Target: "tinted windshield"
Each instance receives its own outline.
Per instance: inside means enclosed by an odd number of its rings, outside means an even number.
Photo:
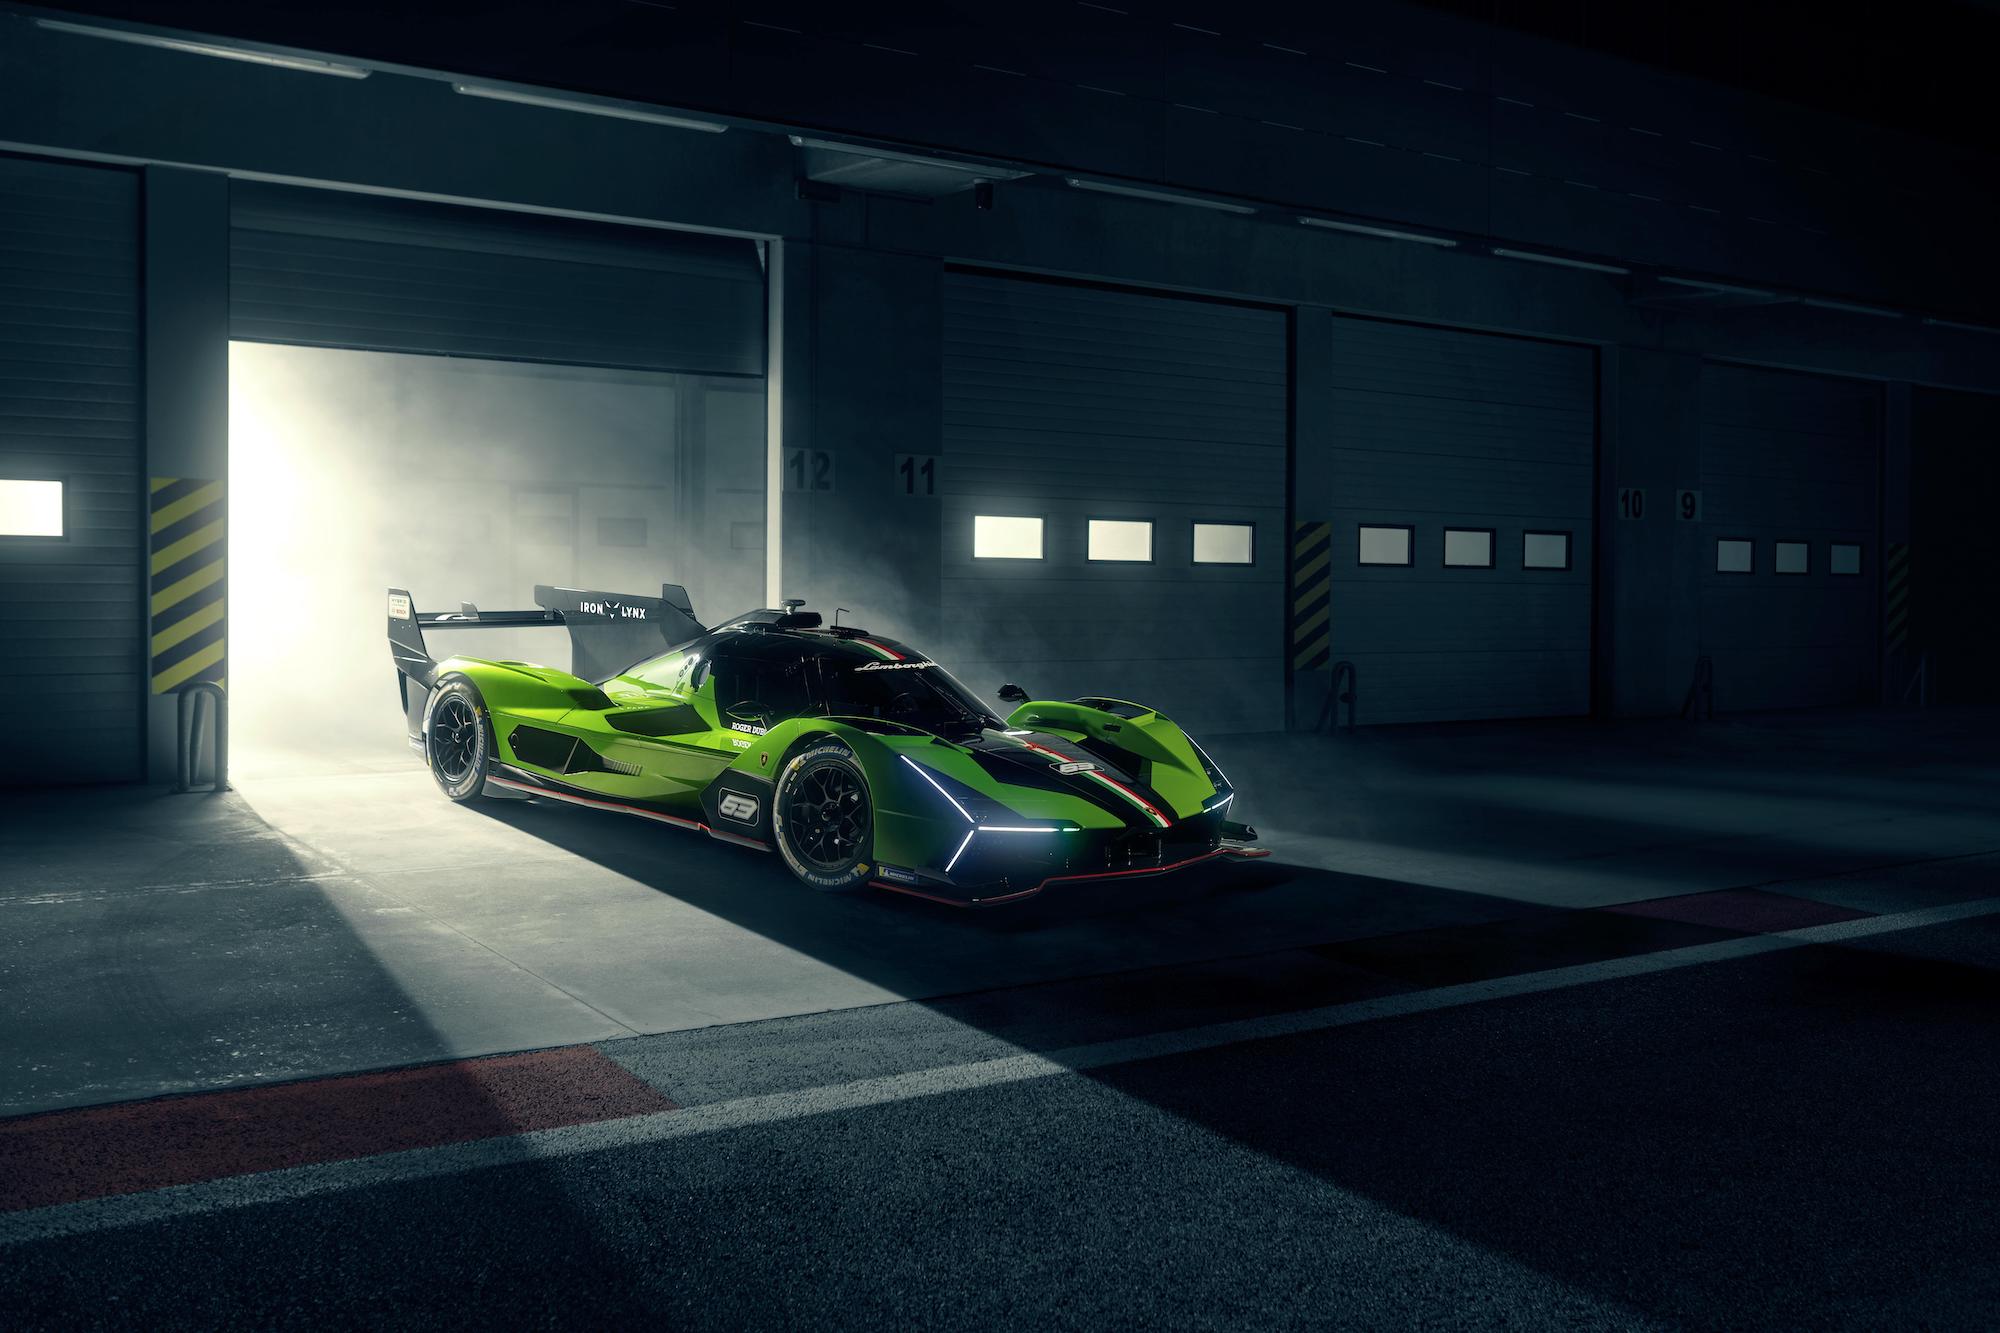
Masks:
[[[842,658],[822,657],[820,663],[827,712],[832,715],[875,718],[939,732],[1000,725],[988,710],[942,668],[930,663],[878,663]]]

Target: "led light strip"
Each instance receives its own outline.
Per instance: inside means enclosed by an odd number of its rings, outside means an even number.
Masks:
[[[974,817],[921,765],[904,754],[903,761],[913,769],[957,810],[960,815],[966,819],[968,823],[977,823]]]

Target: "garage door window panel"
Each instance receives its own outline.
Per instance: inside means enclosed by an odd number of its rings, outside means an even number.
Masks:
[[[1755,544],[1753,540],[1738,538],[1718,538],[1716,545],[1716,572],[1724,574],[1737,574],[1748,575],[1755,573]]]
[[[1571,567],[1571,533],[1566,531],[1524,531],[1523,536],[1522,569],[1555,572],[1567,572]]]
[[[973,558],[983,560],[1016,560],[1039,561],[1045,558],[1044,520],[1041,516],[979,514],[974,516]]]
[[[1857,544],[1835,543],[1830,546],[1829,559],[1829,573],[1834,576],[1846,577],[1860,575],[1862,566],[1862,547]]]
[[[1358,528],[1357,549],[1358,564],[1365,566],[1409,567],[1413,562],[1414,527],[1407,525],[1362,525]]]
[[[1094,563],[1153,563],[1153,523],[1149,520],[1092,518],[1087,521],[1087,561]]]
[[[1197,520],[1192,523],[1192,560],[1193,564],[1250,565],[1255,564],[1255,525],[1250,523]]]
[[[1773,569],[1777,575],[1805,575],[1810,573],[1810,544],[1803,542],[1779,541],[1775,543]]]
[[[39,541],[61,541],[66,539],[68,528],[65,511],[67,488],[62,480],[39,478],[0,478],[0,538]]]
[[[1495,567],[1495,530],[1490,528],[1448,528],[1443,529],[1442,559],[1446,568],[1491,569]]]

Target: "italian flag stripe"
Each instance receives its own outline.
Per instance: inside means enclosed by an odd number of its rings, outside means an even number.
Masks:
[[[1138,807],[1159,827],[1164,828],[1169,826],[1171,821],[1154,806],[1136,792],[1097,770],[1088,770],[1087,775],[1103,785],[1117,792]]]
[[[883,645],[867,639],[857,638],[855,642],[872,651],[886,661],[899,661],[904,660],[903,655]]]

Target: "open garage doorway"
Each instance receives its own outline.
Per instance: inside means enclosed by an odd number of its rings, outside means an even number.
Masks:
[[[766,432],[766,248],[753,240],[240,180],[232,185],[230,263],[229,690],[234,774],[362,772],[410,764],[386,638],[386,589],[407,588],[421,611],[532,609],[536,584],[656,595],[666,581],[685,585],[706,617],[760,605],[764,587]],[[437,633],[431,650],[570,667],[568,637],[557,629]]]
[[[424,610],[531,608],[536,583],[655,594],[663,582],[685,583],[706,616],[757,606],[763,589],[764,405],[762,381],[239,342],[231,347],[231,696],[233,767],[240,774],[351,771],[410,764],[384,630],[386,588],[406,587]],[[569,645],[561,630],[483,630],[477,642],[438,642],[433,648],[568,667]]]

